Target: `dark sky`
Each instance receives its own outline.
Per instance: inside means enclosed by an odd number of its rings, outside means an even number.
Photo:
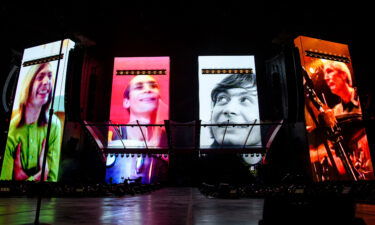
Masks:
[[[243,43],[251,43],[255,46],[262,42],[267,43],[281,34],[286,35],[304,34],[340,42],[349,42],[356,39],[360,39],[366,34],[365,30],[370,28],[371,14],[370,7],[356,3],[341,3],[306,1],[293,5],[281,0],[276,3],[260,1],[187,1],[162,2],[139,0],[135,1],[101,1],[97,3],[92,1],[77,1],[70,4],[65,1],[56,2],[52,1],[26,1],[1,1],[0,21],[2,31],[14,46],[30,45],[50,39],[55,41],[63,32],[72,35],[82,35],[100,45],[108,44],[112,47],[120,45],[125,42],[138,46],[140,42],[147,47],[158,46],[170,48],[176,45],[186,45],[196,48],[203,48],[208,45],[232,42]]]
[[[1,41],[8,47],[21,52],[25,48],[58,40],[64,35],[86,45],[95,45],[109,62],[116,56],[171,56],[175,64],[174,72],[180,77],[173,82],[180,83],[183,88],[188,81],[196,79],[195,62],[196,55],[225,54],[255,54],[262,63],[274,53],[276,41],[291,40],[299,34],[337,42],[349,44],[360,91],[365,94],[374,90],[369,79],[374,75],[372,69],[373,65],[372,54],[375,50],[371,33],[373,18],[372,7],[353,1],[349,3],[326,1],[301,1],[297,4],[290,4],[285,1],[270,2],[266,1],[238,1],[234,0],[218,1],[196,1],[192,0],[167,2],[139,0],[133,1],[76,1],[69,3],[65,1],[1,1],[0,15]],[[108,65],[108,73],[112,72]]]

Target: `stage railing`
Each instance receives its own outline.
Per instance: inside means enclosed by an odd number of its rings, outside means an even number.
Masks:
[[[137,122],[136,124],[116,124],[108,122],[102,123],[93,123],[84,121],[84,125],[99,149],[106,153],[143,154],[158,154],[179,153],[191,153],[195,152],[200,154],[223,153],[258,154],[265,154],[271,146],[278,132],[283,124],[283,120],[278,121],[243,124],[228,123],[216,124],[201,123],[199,120],[185,123],[167,120],[162,124],[141,124]],[[219,140],[214,140],[213,135],[207,135],[216,129],[220,129],[221,134]],[[231,138],[236,140],[235,144],[228,143],[224,140],[232,135]],[[233,133],[238,132],[234,130],[242,132],[241,136],[233,138]],[[260,139],[255,142],[251,139]],[[204,133],[207,136],[200,136]]]

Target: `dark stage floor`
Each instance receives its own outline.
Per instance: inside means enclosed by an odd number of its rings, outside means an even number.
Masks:
[[[210,199],[203,195],[195,188],[165,188],[156,191],[150,194],[132,196],[104,198],[58,198],[44,199],[43,202],[40,221],[44,223],[57,224],[133,224],[131,225],[156,224],[164,225],[171,224],[246,224],[255,225],[262,218],[263,206],[264,201],[261,199]],[[34,222],[36,198],[19,197],[21,198],[0,198],[0,224],[22,224]],[[368,225],[375,224],[375,205],[357,204],[357,216],[363,218]]]

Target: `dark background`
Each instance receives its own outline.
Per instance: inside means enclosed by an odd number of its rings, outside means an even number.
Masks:
[[[255,54],[260,98],[267,99],[272,91],[266,89],[267,77],[265,73],[265,62],[280,51],[284,45],[299,35],[304,35],[331,41],[349,44],[359,93],[362,101],[365,119],[374,118],[373,84],[369,81],[372,77],[374,42],[371,33],[373,17],[372,8],[367,5],[356,3],[305,1],[293,5],[281,0],[276,3],[256,1],[190,1],[156,2],[137,0],[139,1],[104,1],[98,2],[88,1],[62,2],[46,1],[0,1],[1,57],[1,87],[12,65],[17,65],[20,61],[23,49],[69,37],[78,43],[81,50],[76,56],[83,62],[77,64],[73,71],[74,75],[68,84],[69,111],[66,129],[70,134],[64,139],[63,166],[74,179],[99,181],[103,170],[101,158],[100,152],[92,150],[94,145],[85,135],[79,124],[82,119],[93,121],[104,121],[109,119],[109,110],[113,57],[140,56],[171,56],[170,119],[181,122],[193,121],[198,118],[198,91],[191,88],[197,86],[197,55],[226,55]],[[191,178],[195,176],[193,155],[180,159],[176,177],[186,177],[176,183],[189,183]],[[5,141],[9,114],[2,109],[0,117],[1,141]],[[269,109],[266,101],[260,101],[261,112],[267,117]],[[369,139],[373,135],[369,130]]]
[[[1,39],[2,57],[7,57],[10,48],[20,53],[25,48],[68,37],[80,43],[89,50],[92,63],[91,73],[102,73],[105,78],[97,77],[98,81],[103,88],[110,88],[111,83],[110,74],[114,56],[171,56],[172,82],[171,89],[172,112],[171,119],[189,121],[196,118],[196,111],[177,113],[181,110],[197,107],[197,93],[190,90],[191,84],[196,83],[197,55],[244,54],[255,54],[257,65],[261,72],[265,61],[278,51],[279,44],[292,39],[298,35],[304,35],[337,42],[349,44],[361,93],[366,95],[372,85],[367,79],[372,76],[371,56],[374,49],[371,31],[371,22],[373,18],[370,7],[357,3],[345,4],[341,2],[309,2],[294,4],[283,2],[276,3],[255,1],[176,1],[172,3],[166,2],[136,1],[120,1],[95,3],[88,1],[62,2],[40,1],[27,2],[17,1],[2,1],[0,11]],[[108,117],[108,112],[102,110],[95,115],[91,115],[93,120],[101,120]],[[103,95],[100,91],[99,99],[104,98],[101,103],[108,104],[109,95]]]

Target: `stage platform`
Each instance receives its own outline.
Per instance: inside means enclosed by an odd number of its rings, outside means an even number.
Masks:
[[[134,196],[95,198],[53,198],[43,199],[40,223],[57,224],[125,224],[140,225],[147,224],[154,225],[158,224],[163,225],[174,224],[172,225],[185,224],[214,224],[218,225],[223,224],[244,224],[257,225],[258,221],[262,219],[264,200],[244,198],[238,199],[225,199],[209,198],[201,194],[197,188],[163,188],[147,194],[139,194]],[[24,197],[7,197],[5,198],[0,198],[0,224],[23,224],[32,223],[34,220],[36,205],[36,199]],[[367,225],[375,224],[375,205],[369,204],[357,204],[357,208],[356,213],[357,217],[363,218]]]

